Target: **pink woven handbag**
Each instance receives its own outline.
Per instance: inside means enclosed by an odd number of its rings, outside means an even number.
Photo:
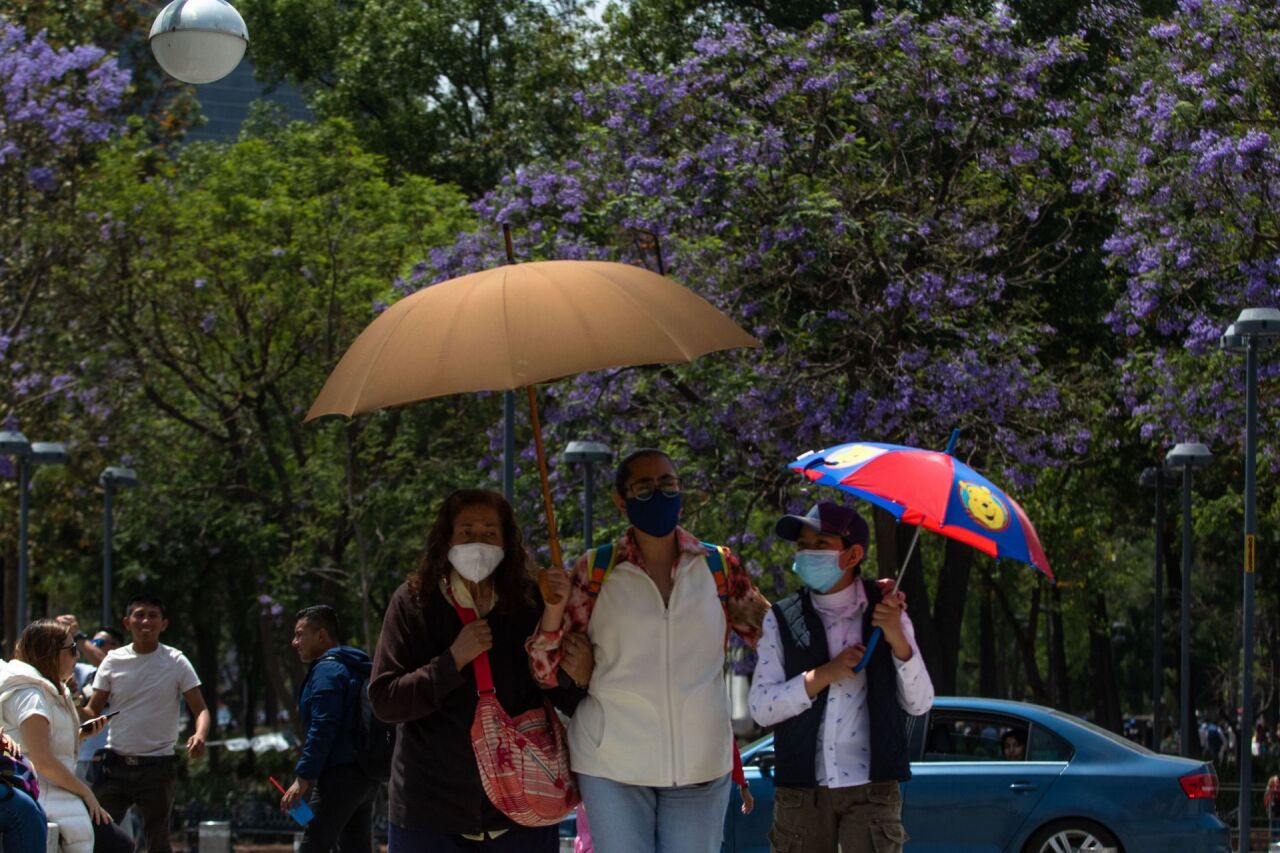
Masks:
[[[485,793],[496,807],[518,824],[525,826],[545,826],[558,823],[581,801],[570,769],[566,732],[555,711],[544,697],[544,707],[523,713],[513,719],[505,710],[496,697],[488,655],[483,653],[472,661],[477,685],[478,701],[471,731],[472,743]],[[465,626],[476,619],[475,611],[458,605],[455,600],[454,607]]]

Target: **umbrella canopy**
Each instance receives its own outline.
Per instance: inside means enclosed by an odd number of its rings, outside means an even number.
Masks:
[[[688,362],[709,352],[738,347],[760,347],[759,342],[702,298],[669,279],[640,267],[617,263],[585,261],[544,261],[502,266],[430,286],[403,299],[381,314],[360,334],[336,366],[307,414],[306,421],[327,415],[354,415],[461,392],[527,389],[553,564],[562,562],[533,384],[593,370],[645,364]],[[509,232],[505,231],[508,259],[513,258]]]
[[[645,364],[689,362],[706,353],[737,347],[757,347],[761,344],[705,300],[666,277],[635,266],[610,262],[578,261],[540,261],[498,267],[424,288],[391,306],[362,332],[335,368],[307,414],[307,420],[330,414],[353,415],[460,392],[511,390],[592,370]]]
[[[947,453],[873,442],[852,442],[803,455],[787,466],[816,483],[840,489],[885,509],[901,521],[913,524],[968,544],[994,557],[1015,560],[1033,566],[1052,580],[1054,576],[1034,528],[1020,505],[984,476]]]

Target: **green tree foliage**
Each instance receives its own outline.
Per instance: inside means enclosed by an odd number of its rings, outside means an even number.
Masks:
[[[500,175],[535,155],[559,152],[572,137],[576,112],[568,95],[582,85],[579,35],[584,18],[576,3],[547,4],[533,0],[449,0],[442,2],[252,0],[241,7],[253,36],[250,57],[258,71],[273,79],[287,79],[302,89],[319,116],[350,119],[367,148],[385,155],[394,167],[456,184],[476,195],[493,185]]]
[[[372,317],[395,275],[407,272],[411,258],[446,240],[470,218],[456,191],[413,176],[389,182],[380,157],[362,151],[351,128],[342,122],[287,126],[260,121],[254,132],[230,146],[192,146],[170,160],[133,141],[105,158],[85,196],[100,231],[80,293],[82,315],[103,342],[101,382],[119,407],[113,426],[118,450],[132,454],[146,489],[132,495],[121,515],[125,589],[156,586],[175,602],[208,665],[217,670],[219,645],[229,628],[249,671],[255,660],[283,703],[287,698],[274,628],[299,602],[346,601],[356,640],[368,643],[376,614],[419,551],[426,507],[412,497],[417,461],[431,459],[436,424],[457,412],[426,411],[415,417],[393,415],[357,424],[302,424],[303,415],[345,346]],[[378,478],[390,475],[394,510],[382,515]]]

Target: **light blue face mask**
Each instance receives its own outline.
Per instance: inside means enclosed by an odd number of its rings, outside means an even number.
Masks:
[[[841,551],[833,550],[801,550],[796,553],[793,565],[793,570],[805,585],[819,593],[825,593],[839,582],[844,577],[844,571],[839,564]]]

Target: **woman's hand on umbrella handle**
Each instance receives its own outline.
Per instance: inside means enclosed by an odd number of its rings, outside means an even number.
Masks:
[[[545,603],[549,609],[553,607],[562,607],[567,601],[571,587],[569,574],[563,570],[552,567],[546,567],[538,570],[537,579],[540,592]]]

